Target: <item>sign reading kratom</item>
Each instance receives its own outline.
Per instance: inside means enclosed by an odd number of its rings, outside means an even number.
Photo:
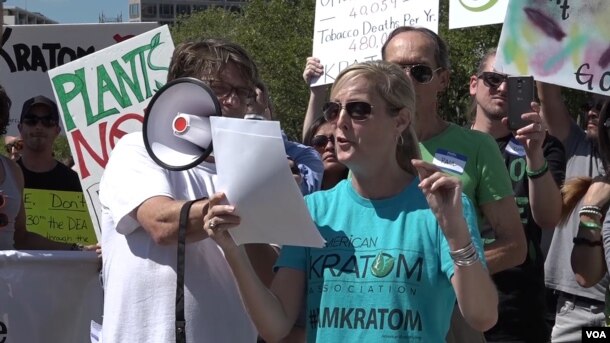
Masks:
[[[102,24],[77,24],[23,25],[5,26],[2,38],[2,45],[0,49],[0,78],[13,104],[7,133],[11,135],[18,135],[17,127],[23,102],[29,98],[38,95],[43,95],[53,99],[53,94],[47,71],[73,61],[157,27],[158,23],[106,23]]]
[[[413,0],[407,1],[397,0],[316,0],[313,46],[313,56],[317,57],[324,65],[324,75],[313,82],[316,86],[333,83],[336,77],[342,70],[355,63],[381,59],[381,49],[390,33],[396,28],[402,26],[423,26],[437,33],[439,4],[439,0]]]
[[[26,226],[28,231],[37,233],[51,240],[66,243],[81,243],[86,245],[95,244],[97,241],[90,216],[87,207],[86,201],[82,192],[77,192],[31,189],[24,189],[24,204],[26,212]]]
[[[607,0],[578,0],[548,1],[510,0],[500,40],[495,68],[505,73],[523,75],[531,74],[538,80],[563,86],[606,95],[610,94],[610,20],[610,7]]]
[[[167,72],[174,46],[167,26],[163,26],[49,71],[49,75],[73,156],[80,176],[81,182],[97,234],[100,234],[99,226],[101,211],[98,195],[99,182],[112,150],[119,139],[129,132],[141,131],[144,110],[153,94],[166,83]]]

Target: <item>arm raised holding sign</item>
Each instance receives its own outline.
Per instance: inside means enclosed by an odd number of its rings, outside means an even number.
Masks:
[[[329,85],[323,85],[310,88],[310,96],[307,109],[303,123],[302,138],[305,139],[305,134],[315,119],[320,116],[322,107],[326,98],[326,92],[328,91]],[[311,84],[314,79],[318,78],[324,74],[324,66],[317,57],[308,57],[303,75],[303,78],[307,85]]]

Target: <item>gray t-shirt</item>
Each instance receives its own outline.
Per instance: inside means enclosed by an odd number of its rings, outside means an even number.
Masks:
[[[561,224],[556,227],[545,263],[545,284],[549,288],[603,302],[605,290],[609,283],[608,273],[595,287],[583,288],[576,282],[574,273],[571,267],[571,255],[573,244],[573,238],[577,235],[579,219],[578,209],[582,206],[582,199],[577,205],[574,211],[563,225]],[[591,140],[587,139],[585,132],[573,122],[569,134],[564,143],[567,163],[565,180],[576,177],[594,177],[604,174],[603,166],[596,147]]]

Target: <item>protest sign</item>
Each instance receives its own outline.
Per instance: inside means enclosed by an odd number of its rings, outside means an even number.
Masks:
[[[91,320],[101,323],[103,292],[100,282],[98,269],[99,259],[94,252],[48,251],[9,251],[0,251],[0,343],[23,342],[90,342],[90,330]]]
[[[505,16],[509,0],[486,0],[482,1],[476,0],[450,0],[449,5],[449,29],[453,29],[494,24],[503,23]]]
[[[31,189],[24,189],[24,204],[26,211],[26,224],[28,231],[37,233],[49,239],[60,242],[69,243],[80,243],[84,245],[91,245],[97,242],[92,222],[87,207],[86,201],[82,192],[75,192],[48,190]]]
[[[522,75],[533,75],[537,80],[590,92],[608,95],[610,90],[610,25],[608,21],[610,10],[607,0],[596,0],[578,1],[574,0],[554,1],[543,1],[511,0],[501,34],[495,68],[503,73]]]
[[[319,58],[324,67],[325,74],[312,84],[313,86],[333,83],[339,72],[354,63],[381,59],[381,49],[391,31],[400,26],[423,26],[437,33],[438,27],[438,14],[439,4],[438,0],[317,0],[316,7],[314,31],[313,56]]]
[[[7,134],[12,135],[18,135],[17,125],[20,117],[23,101],[37,95],[43,95],[53,99],[53,94],[46,71],[102,49],[106,47],[157,27],[157,23],[107,23],[109,24],[23,25],[6,26],[3,33],[0,54],[0,79],[13,103]]]
[[[142,126],[144,110],[153,94],[166,83],[167,72],[174,46],[167,25],[145,33],[49,71],[49,75],[73,156],[78,170],[89,211],[92,217],[94,227],[99,239],[101,210],[98,194],[99,181],[109,158],[110,152],[121,137],[128,133],[141,130]]]

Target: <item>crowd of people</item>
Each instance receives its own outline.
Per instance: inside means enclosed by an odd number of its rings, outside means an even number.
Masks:
[[[141,131],[125,135],[114,148],[100,183],[104,302],[102,335],[104,342],[251,342],[341,342],[355,340],[398,342],[580,342],[581,327],[606,325],[605,300],[609,285],[606,249],[610,249],[610,183],[606,177],[610,163],[610,110],[605,99],[595,96],[586,110],[586,127],[579,126],[565,104],[559,86],[537,82],[538,98],[521,117],[528,125],[516,130],[509,129],[507,75],[494,70],[496,50],[485,52],[469,80],[473,119],[464,127],[443,119],[439,99],[451,80],[449,46],[435,33],[425,28],[404,26],[391,31],[381,51],[382,60],[357,63],[341,71],[332,85],[312,87],[300,143],[284,138],[287,161],[314,222],[327,244],[321,248],[260,244],[236,245],[228,231],[249,229],[216,186],[216,168],[213,157],[188,170],[170,171],[156,164],[147,152]],[[22,197],[24,188],[81,191],[77,174],[52,157],[52,143],[60,132],[58,107],[52,100],[37,95],[24,103],[19,123],[20,137],[5,137],[8,157],[0,157],[0,180],[8,225],[0,228],[0,249],[99,249],[53,242],[26,230]],[[207,84],[216,96],[223,116],[253,120],[277,119],[270,95],[252,58],[241,46],[218,38],[179,43],[172,56],[167,81],[193,76]],[[323,62],[312,56],[306,62],[302,78],[309,84],[324,73]],[[6,133],[10,100],[0,87],[0,132]],[[184,263],[184,289],[175,288],[180,263]],[[183,307],[184,318],[177,318],[177,303]],[[552,237],[546,249],[544,235]],[[185,227],[183,244],[180,227]]]

